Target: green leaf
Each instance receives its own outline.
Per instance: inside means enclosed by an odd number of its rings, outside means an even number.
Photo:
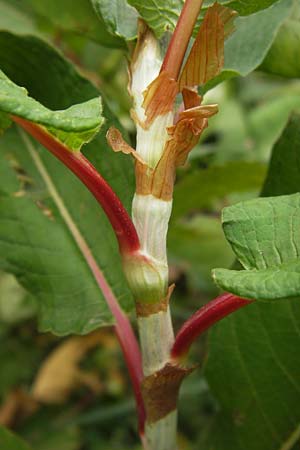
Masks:
[[[292,194],[292,195],[273,197],[255,199],[240,203],[223,209],[222,220],[224,232],[233,249],[239,260],[246,269],[264,269],[275,266],[298,258],[298,246],[300,248],[300,239],[298,240],[296,231],[300,217],[300,194]]]
[[[215,282],[222,288],[244,298],[264,300],[273,300],[299,297],[300,293],[300,261],[296,260],[287,263],[283,263],[275,267],[270,267],[266,269],[258,270],[244,270],[240,271],[221,269],[215,269],[213,275]]]
[[[271,158],[267,175],[262,191],[262,196],[269,196],[295,193],[299,191],[299,178],[300,156],[299,148],[300,144],[300,113],[293,113],[282,135],[274,147]]]
[[[204,448],[208,450],[289,450],[296,449],[299,441],[300,405],[300,393],[298,349],[300,342],[300,304],[299,299],[289,301],[275,302],[256,302],[233,314],[214,326],[210,334],[209,343],[209,354],[205,370],[205,374],[211,389],[221,407]],[[289,194],[299,191],[300,168],[299,153],[300,131],[300,116],[295,114],[291,119],[282,136],[274,148],[267,179],[262,194],[266,196]]]
[[[224,67],[220,75],[211,82],[206,85],[205,89],[207,90],[224,80],[237,76],[245,76],[257,68],[262,63],[276,36],[281,25],[290,13],[293,4],[292,0],[280,0],[269,8],[246,17],[238,17],[235,21],[236,31],[226,40],[225,44]]]
[[[80,150],[81,146],[91,140],[99,130],[103,122],[102,111],[102,107],[100,98],[93,99],[79,105],[74,105],[67,109],[62,111],[52,111],[27,95],[26,89],[18,86],[7,78],[4,73],[0,70],[0,112],[15,115],[26,119],[30,121],[46,127],[48,132],[57,138],[64,144],[72,150]]]
[[[100,19],[105,23],[107,28],[109,32],[116,36],[124,38],[128,40],[134,39],[137,35],[137,22],[138,16],[137,11],[133,7],[128,4],[126,0],[112,0],[108,3],[107,0],[91,0],[92,3]]]
[[[65,167],[43,148],[32,141],[24,133],[12,128],[6,132],[0,141],[0,268],[15,275],[26,290],[38,299],[39,306],[40,328],[59,334],[85,333],[98,327],[112,322],[112,317],[106,305],[104,297],[90,271],[87,264],[71,234],[67,218],[68,214],[77,231],[85,239],[114,294],[127,311],[132,306],[130,294],[122,272],[118,248],[115,237],[105,215],[90,193]],[[75,103],[82,103],[100,95],[97,89],[74,70],[73,66],[47,44],[35,38],[17,36],[7,33],[0,33],[0,66],[13,81],[26,87],[32,96],[49,108],[62,110]],[[108,148],[105,137],[107,129],[111,124],[120,127],[105,105],[106,123],[96,138],[84,148],[85,154],[111,184],[125,205],[129,207],[133,189],[133,170],[131,161],[124,155],[117,155]],[[62,212],[60,201],[64,207]]]
[[[300,55],[299,51],[300,29],[300,19],[291,17],[284,22],[280,28],[275,40],[260,68],[262,70],[269,73],[286,77],[300,77]]]
[[[137,9],[141,16],[154,31],[158,37],[161,37],[164,32],[174,30],[184,3],[184,0],[150,0],[146,2],[142,0],[128,0],[128,3],[135,7]],[[220,0],[219,3],[229,7],[237,11],[241,15],[249,15],[269,7],[277,2],[279,0],[250,0],[246,1],[238,0]],[[201,15],[203,16],[207,8],[213,4],[216,0],[206,0],[204,4]]]
[[[30,450],[30,448],[26,443],[9,431],[4,428],[4,427],[0,426],[0,445],[3,450]]]
[[[222,220],[225,235],[241,264],[245,267],[245,271],[233,271],[225,269],[214,269],[213,274],[214,279],[221,288],[243,297],[255,299],[278,299],[300,295],[300,284],[298,278],[298,259],[300,252],[300,241],[297,230],[300,225],[300,194],[293,195],[255,199],[238,204],[224,209]]]

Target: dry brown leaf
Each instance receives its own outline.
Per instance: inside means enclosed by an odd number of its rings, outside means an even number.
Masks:
[[[99,392],[103,387],[98,377],[93,373],[85,372],[80,369],[79,363],[90,349],[107,341],[107,336],[105,336],[104,331],[100,330],[85,336],[72,337],[65,341],[51,353],[41,367],[35,379],[31,392],[32,397],[40,402],[53,404],[65,402],[68,397],[75,388],[82,384],[86,385],[95,392]]]
[[[182,94],[184,105],[184,110],[185,110],[196,107],[201,105],[202,99],[202,97],[198,95],[197,91],[192,89],[184,88],[183,87]]]
[[[203,21],[200,27],[194,43],[185,65],[182,71],[179,81],[179,90],[182,91],[184,87],[192,87],[204,84],[219,74],[224,64],[224,42],[226,38],[234,29],[233,22],[236,12],[215,2],[212,7],[208,8]]]
[[[118,129],[114,127],[110,127],[106,135],[106,138],[108,143],[114,152],[121,152],[125,154],[131,154],[134,158],[140,162],[140,163],[145,164],[145,163],[141,157],[124,139],[121,133]]]
[[[8,393],[8,394],[0,408],[0,424],[7,427],[12,427],[18,420],[18,422],[33,414],[38,409],[38,405],[36,401],[26,392],[20,388],[16,388]]]

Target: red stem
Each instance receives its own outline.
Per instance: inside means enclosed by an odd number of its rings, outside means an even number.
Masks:
[[[120,200],[108,184],[89,161],[85,157],[81,152],[72,152],[65,146],[44,130],[41,126],[16,116],[12,116],[12,119],[44,146],[70,169],[86,186],[94,196],[101,206],[106,214],[114,230],[118,241],[121,253],[133,253],[139,249],[140,245],[137,233],[129,215]]]
[[[172,358],[179,359],[183,356],[186,355],[195,339],[214,324],[235,311],[253,302],[225,292],[225,294],[221,295],[202,307],[186,321],[177,334],[175,340],[171,353]]]
[[[105,211],[116,233],[120,247],[124,251],[134,251],[139,248],[139,243],[135,229],[127,213],[122,204],[110,187],[84,156],[80,153],[73,153],[56,140],[39,126],[19,117],[13,116],[12,119],[21,126],[60,160],[78,176],[94,195]],[[84,239],[74,234],[74,237],[94,276],[96,281],[104,296],[111,312],[114,317],[116,322],[115,329],[126,363],[132,383],[135,396],[139,423],[139,430],[142,440],[144,435],[145,413],[144,405],[141,390],[141,384],[143,377],[141,353],[139,347],[136,337],[133,331],[129,320],[121,308],[89,248]]]
[[[181,66],[188,46],[189,41],[191,36],[198,16],[202,6],[203,0],[186,0],[185,2],[178,21],[176,27],[169,44],[164,60],[162,64],[161,71],[165,70],[169,73],[170,77],[177,80],[179,75]]]

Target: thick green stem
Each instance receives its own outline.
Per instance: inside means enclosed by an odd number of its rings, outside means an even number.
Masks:
[[[156,399],[161,395],[156,393],[157,387],[152,385],[152,377],[165,376],[160,374],[170,361],[170,352],[174,342],[174,336],[168,299],[168,269],[166,249],[166,239],[169,219],[173,202],[159,199],[151,195],[136,195],[133,202],[133,221],[136,227],[141,244],[141,251],[144,256],[151,264],[151,270],[145,265],[141,264],[136,267],[136,271],[142,270],[143,276],[137,277],[149,283],[143,297],[143,289],[136,293],[137,298],[137,313],[143,364],[144,382],[150,383],[150,388],[144,389],[144,397],[147,417],[145,430],[147,450],[176,450],[177,413],[174,405],[168,406],[166,400],[166,408]],[[154,399],[149,401],[149,397]]]
[[[177,423],[177,409],[168,414],[162,419],[159,420],[153,424],[149,424],[146,422],[145,432],[146,434],[146,441],[148,448],[146,446],[146,450],[177,450],[177,441],[176,437]]]
[[[174,336],[169,306],[166,311],[160,311],[145,317],[139,317],[138,322],[143,362],[143,369],[145,377],[155,374],[169,363],[171,349],[174,342]],[[146,421],[145,431],[147,446],[147,450],[176,450],[177,411],[173,410],[157,421],[152,422]]]
[[[169,306],[166,311],[160,311],[145,317],[138,317],[138,323],[143,360],[143,368],[144,376],[148,376],[163,368],[170,359],[170,352],[174,342],[174,336]]]

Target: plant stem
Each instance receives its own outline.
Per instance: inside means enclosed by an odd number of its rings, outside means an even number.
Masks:
[[[225,294],[221,295],[202,307],[186,321],[177,334],[172,348],[171,355],[174,360],[179,360],[188,353],[190,347],[197,337],[217,322],[235,311],[253,302],[225,292]]]
[[[115,232],[119,245],[121,253],[133,253],[139,250],[140,246],[138,236],[135,228],[129,215],[120,200],[108,184],[94,167],[84,156],[81,152],[72,152],[65,146],[48,133],[43,128],[36,124],[16,116],[12,116],[12,119],[31,135],[61,161],[82,181],[91,192],[104,210]]]
[[[170,307],[167,310],[152,314],[146,317],[138,317],[138,323],[140,336],[141,348],[143,360],[143,366],[144,376],[147,377],[156,374],[168,364],[170,360],[170,353],[174,340],[174,335],[170,312]],[[145,428],[146,444],[147,450],[176,450],[177,411],[176,409],[169,412],[161,418],[152,422],[147,419]]]
[[[155,271],[147,273],[147,267],[144,278],[145,282],[151,289],[152,296],[146,300],[136,295],[137,309],[137,318],[142,352],[144,379],[142,384],[146,413],[145,437],[147,450],[176,450],[177,419],[176,404],[177,393],[174,394],[175,399],[170,408],[164,408],[164,403],[168,406],[168,391],[157,393],[164,384],[164,376],[163,371],[170,361],[170,353],[174,340],[174,336],[168,300],[168,268],[166,248],[166,239],[169,219],[172,205],[172,201],[165,201],[150,195],[143,195],[135,194],[133,202],[133,220],[136,227],[141,244],[141,251],[151,263]],[[161,380],[157,385],[155,380]],[[165,401],[162,399],[165,394]]]
[[[170,312],[170,308],[167,308],[167,310],[158,312],[145,317],[138,316],[138,322],[140,337],[141,347],[143,358],[143,371],[145,376],[147,376],[158,371],[164,367],[167,362],[168,364],[170,357],[170,352],[174,342],[174,336]]]
[[[167,71],[171,78],[177,80],[180,72],[180,70],[188,45],[192,33],[203,2],[203,0],[186,0],[185,2],[178,21],[174,32],[171,39],[163,62],[161,67],[161,71]]]

